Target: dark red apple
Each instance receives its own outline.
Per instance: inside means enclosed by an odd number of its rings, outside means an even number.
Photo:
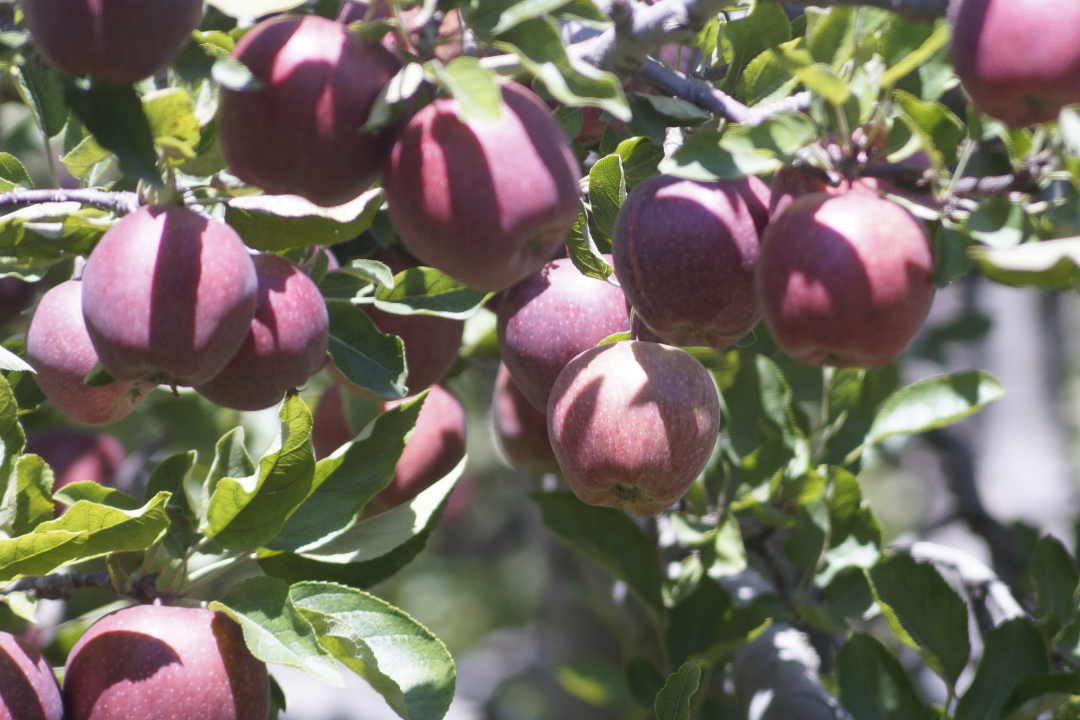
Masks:
[[[38,649],[25,641],[6,632],[0,632],[0,720],[64,720],[64,710],[60,691],[49,664]]]
[[[761,314],[753,292],[753,273],[759,250],[759,234],[768,219],[767,187],[755,177],[710,183],[684,180],[668,176],[654,176],[640,183],[626,199],[617,217],[612,244],[615,270],[628,300],[643,322],[665,340],[678,345],[724,347],[740,339],[753,328]]]
[[[83,275],[83,311],[87,328],[104,367],[118,380],[147,380],[174,385],[197,385],[208,381],[224,368],[245,342],[255,310],[258,289],[255,267],[243,242],[230,226],[178,206],[147,206],[125,217],[104,235],[87,260]]]
[[[537,410],[546,413],[550,391],[563,367],[572,359],[610,335],[631,330],[626,299],[622,290],[615,285],[583,275],[568,258],[549,263],[507,291],[498,311],[497,337],[502,360],[520,391]]]
[[[884,364],[897,356],[917,332],[928,311],[935,291],[931,242],[923,226],[901,206],[870,194],[853,193],[836,197],[825,194],[808,195],[797,200],[769,225],[764,237],[754,285],[770,332],[779,346],[799,361],[822,365],[866,367]]]
[[[1012,125],[1021,126],[1055,120],[1062,107],[1080,101],[1080,4],[1072,0],[961,0],[953,6],[952,58],[955,70],[972,101],[980,111]]]
[[[92,433],[60,428],[53,428],[30,433],[27,438],[26,452],[38,455],[47,462],[54,474],[53,492],[74,482],[89,481],[112,487],[115,477],[127,455],[124,445],[115,436],[102,433]]]
[[[313,422],[311,436],[316,459],[320,460],[330,455],[357,435],[350,427],[344,405],[343,392],[340,385],[334,384],[325,390],[320,398],[313,414]]]
[[[218,123],[222,150],[231,171],[241,179],[274,194],[297,194],[321,206],[337,206],[352,200],[371,186],[394,139],[390,128],[376,133],[360,132],[380,92],[402,65],[393,53],[350,32],[345,25],[314,15],[273,17],[258,24],[237,43],[232,55],[249,68],[263,86],[255,91],[238,91],[222,88]]]
[[[466,121],[459,117],[456,100],[438,99],[413,117],[396,142],[384,168],[383,183],[393,225],[406,248],[421,261],[472,287],[499,291],[535,271],[548,260],[577,217],[580,207],[580,168],[567,139],[542,100],[521,85],[511,83],[503,86],[504,107],[498,120],[473,119]]]
[[[567,365],[557,380],[549,400],[548,427],[552,447],[563,475],[574,492],[584,503],[621,508],[641,517],[653,517],[683,496],[704,468],[717,440],[720,418],[719,398],[709,371],[685,351],[658,343],[623,341],[598,347],[583,353]]]
[[[133,718],[152,718],[156,720],[266,720],[269,710],[269,680],[266,666],[249,652],[239,625],[225,615],[201,608],[143,605],[121,609],[99,620],[75,643],[65,666],[63,694],[67,720],[129,720]]]
[[[36,372],[35,380],[43,392],[61,412],[78,422],[90,425],[105,425],[118,421],[130,413],[154,387],[153,383],[118,381],[97,387],[87,386],[83,381],[99,359],[87,330],[82,311],[82,282],[68,281],[55,287],[43,296],[31,318],[26,337],[26,359]]]
[[[254,257],[258,281],[258,302],[247,338],[230,363],[210,381],[194,388],[201,396],[224,407],[248,411],[265,409],[279,403],[290,388],[301,386],[325,364],[329,340],[329,321],[327,309],[320,290],[305,272],[285,258],[268,254]]]
[[[7,324],[19,315],[32,304],[35,290],[34,285],[14,277],[0,277],[0,326]]]
[[[505,366],[500,364],[493,401],[493,419],[497,438],[506,456],[514,466],[536,474],[554,474],[560,472],[548,435],[546,415],[532,406],[514,382]]]
[[[119,84],[129,84],[156,74],[174,57],[198,26],[202,16],[203,0],[39,0],[22,0],[20,6],[37,51],[56,67],[72,75],[91,74],[100,79]]]

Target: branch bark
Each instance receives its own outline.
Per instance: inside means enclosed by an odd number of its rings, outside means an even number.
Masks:
[[[158,575],[154,573],[132,577],[120,587],[116,586],[108,571],[94,573],[74,573],[27,577],[22,578],[0,590],[0,594],[5,595],[15,592],[24,592],[36,598],[56,600],[67,599],[73,590],[88,588],[97,588],[131,597],[142,602],[149,602],[161,596],[156,586]]]
[[[22,205],[55,202],[76,202],[126,214],[133,212],[139,208],[141,203],[138,194],[134,192],[114,192],[86,189],[69,190],[61,189],[46,189],[36,190],[16,189],[0,195],[0,208]]]

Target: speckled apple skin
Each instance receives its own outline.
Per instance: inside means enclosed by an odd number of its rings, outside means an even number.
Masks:
[[[260,23],[240,40],[232,52],[265,85],[256,91],[234,91],[222,87],[219,123],[222,151],[232,173],[245,181],[274,194],[296,194],[322,206],[337,206],[353,200],[373,184],[393,141],[393,127],[376,133],[360,133],[381,90],[402,65],[393,53],[348,31],[347,26],[315,15],[275,17]]]
[[[963,0],[954,6],[952,56],[957,75],[977,108],[987,114],[1012,125],[1020,126],[1055,120],[1062,107],[1080,101],[1080,4],[1074,0]]]
[[[510,463],[519,468],[537,474],[558,474],[560,470],[549,440],[546,415],[537,410],[525,397],[513,380],[505,366],[501,365],[498,372],[492,406],[495,433],[503,452]]]
[[[34,646],[6,632],[0,632],[0,720],[64,720],[64,711],[60,691],[48,662]]]
[[[710,183],[691,181],[660,175],[645,180],[636,187],[623,204],[614,228],[612,253],[616,272],[626,295],[640,319],[661,337],[676,345],[724,347],[740,339],[752,329],[761,315],[753,291],[753,273],[759,250],[759,233],[768,219],[767,187],[756,178]]]
[[[931,242],[921,224],[898,204],[865,193],[832,197],[823,193],[801,197],[767,227],[757,268],[756,288],[770,332],[780,347],[799,361],[839,367],[865,367],[885,364],[900,354],[919,329],[931,305],[935,291]]]
[[[118,381],[94,388],[85,384],[84,379],[99,360],[83,319],[81,282],[72,280],[56,286],[42,297],[29,324],[26,340],[27,361],[36,371],[35,380],[42,391],[61,412],[80,423],[97,426],[113,423],[128,415],[155,386],[151,383]]]
[[[254,265],[243,242],[231,227],[178,206],[146,206],[127,216],[105,234],[90,255],[83,272],[83,310],[87,329],[103,365],[118,380],[147,380],[184,386],[204,383],[219,373],[237,352],[247,336],[257,302],[257,279]]]
[[[565,479],[579,499],[588,504],[616,507],[642,517],[653,517],[683,496],[706,465],[719,433],[720,411],[717,391],[711,376],[697,360],[681,349],[650,342],[622,341],[590,349],[570,362],[557,379],[549,400],[548,427],[551,444]]]
[[[119,84],[129,84],[156,74],[174,57],[198,26],[202,17],[203,0],[35,0],[22,0],[21,6],[36,49],[54,66],[72,75],[91,74],[100,79]]]
[[[63,694],[67,720],[192,720],[266,720],[269,709],[269,680],[265,664],[253,657],[244,642],[242,628],[223,614],[200,608],[141,605],[117,611],[96,622],[73,647],[65,667]]]
[[[558,375],[570,360],[612,334],[630,331],[630,320],[625,295],[621,289],[613,284],[583,275],[568,258],[550,262],[507,291],[498,311],[497,334],[501,358],[520,391],[537,410],[546,414],[548,397]]]
[[[548,260],[577,217],[580,208],[579,165],[562,130],[543,101],[525,87],[512,83],[503,86],[504,107],[499,120],[461,120],[456,100],[438,99],[415,115],[398,138],[384,168],[383,183],[393,225],[406,248],[421,261],[474,288],[500,291],[535,271]]]
[[[195,388],[203,397],[224,407],[245,411],[261,410],[280,403],[289,389],[302,385],[325,364],[329,340],[329,319],[324,299],[318,287],[303,270],[287,259],[273,255],[261,255],[254,258],[258,281],[258,301],[248,335],[240,349],[227,366],[210,381]]]

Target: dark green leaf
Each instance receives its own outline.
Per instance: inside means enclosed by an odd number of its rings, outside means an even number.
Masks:
[[[967,606],[961,597],[947,583],[932,564],[916,561],[908,554],[898,554],[882,560],[869,571],[875,594],[893,630],[901,640],[917,649],[930,666],[950,684],[954,684],[967,663],[970,653]]]
[[[405,383],[406,369],[403,343],[398,337],[381,333],[367,314],[360,308],[347,303],[333,302],[327,304],[330,323],[330,336],[329,351],[335,366],[348,382],[379,395],[395,399],[405,397],[407,390]]]
[[[1047,674],[1050,669],[1046,646],[1036,628],[1026,618],[1016,618],[1004,622],[986,635],[984,650],[971,684],[960,699],[955,712],[955,720],[998,720],[1002,718],[1001,711],[1021,676],[1027,674]]]
[[[1017,680],[1010,695],[1001,709],[999,716],[1005,720],[1033,720],[1051,711],[1070,703],[1074,705],[1080,703],[1080,674],[1024,674]]]
[[[163,182],[156,167],[157,158],[154,148],[152,133],[140,100],[131,86],[92,81],[88,86],[72,80],[65,80],[65,97],[68,104],[86,127],[91,131],[99,144],[117,155],[121,169],[125,174],[159,187]]]
[[[648,606],[658,613],[662,611],[661,590],[663,575],[655,548],[637,525],[623,513],[615,509],[586,505],[569,492],[535,493],[532,496],[540,506],[543,522],[559,539],[587,555],[629,586]]]
[[[15,78],[18,91],[25,103],[31,110],[39,129],[51,139],[63,131],[68,119],[68,109],[64,99],[64,87],[57,73],[50,68],[29,58],[19,64]]]
[[[669,676],[663,687],[657,695],[654,706],[654,710],[658,720],[690,720],[690,699],[698,689],[701,676],[701,668],[693,662],[687,662],[681,666],[677,672]]]
[[[1078,601],[1077,594],[1080,587],[1080,571],[1062,543],[1052,536],[1048,535],[1041,539],[1036,546],[1029,563],[1030,571],[1035,581],[1038,593],[1038,605],[1035,612],[1036,618],[1052,615],[1062,622],[1068,622],[1076,611]]]
[[[186,482],[196,461],[195,450],[174,455],[161,462],[154,470],[148,481],[144,497],[148,499],[160,492],[170,492],[170,499],[164,508],[170,520],[169,528],[163,539],[165,547],[173,557],[182,558],[195,543],[199,535],[198,531],[199,519],[192,509],[186,488]]]
[[[918,720],[927,716],[926,710],[911,680],[894,654],[878,640],[870,635],[855,632],[845,643],[837,658],[837,670],[840,702],[855,720]]]
[[[635,701],[644,708],[652,708],[655,702],[656,697],[665,684],[665,678],[648,659],[641,655],[632,659],[628,664],[625,672],[627,683]]]
[[[754,605],[742,608],[735,606],[727,592],[711,579],[707,577],[700,580],[695,590],[681,602],[670,610],[668,624],[664,637],[670,663],[675,666],[692,659],[709,666],[750,640],[770,622],[766,610]]]

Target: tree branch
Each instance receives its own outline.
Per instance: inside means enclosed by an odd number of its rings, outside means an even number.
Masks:
[[[932,21],[946,16],[949,0],[787,0],[787,4],[799,7],[804,7],[809,5],[820,6],[864,6],[875,7],[893,11],[905,19],[919,21]]]
[[[810,106],[810,92],[802,92],[780,101],[763,106],[749,107],[722,92],[707,82],[689,78],[651,58],[646,58],[639,74],[640,77],[667,94],[684,99],[721,118],[750,127],[758,126],[775,115],[790,112],[805,112]]]
[[[16,189],[0,195],[0,208],[14,206],[53,202],[76,202],[115,211],[122,214],[126,214],[136,211],[141,205],[138,194],[134,192],[114,192],[86,189],[67,190],[63,189],[48,189],[36,190]]]
[[[142,602],[149,602],[161,596],[157,589],[158,574],[154,573],[132,577],[118,589],[108,571],[94,573],[73,573],[21,578],[0,591],[0,595],[5,595],[15,592],[24,592],[35,598],[56,600],[67,599],[73,590],[88,588],[97,588],[131,597]]]

